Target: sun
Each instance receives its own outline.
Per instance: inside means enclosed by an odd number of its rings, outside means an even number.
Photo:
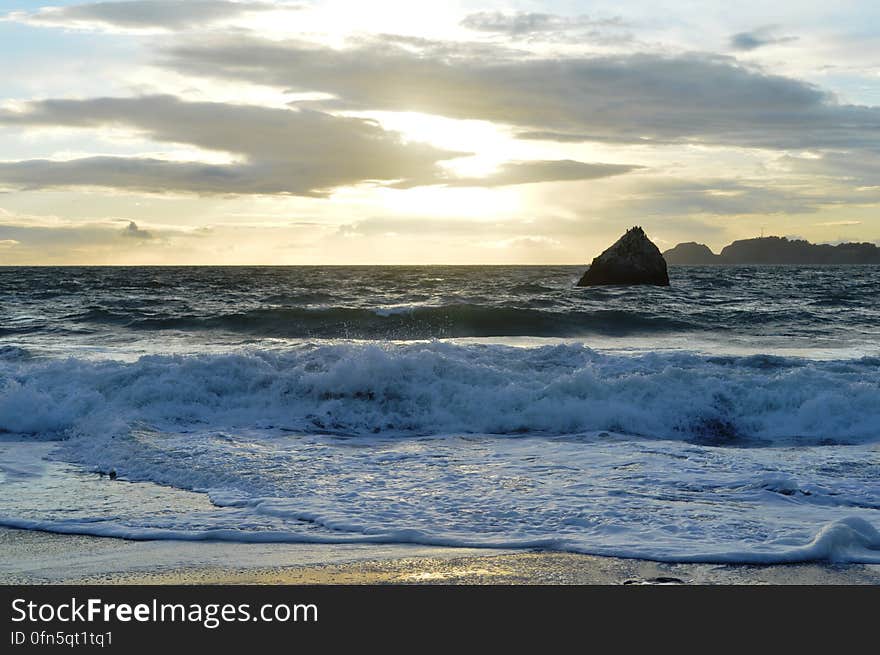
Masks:
[[[364,111],[346,113],[346,115],[375,120],[386,130],[399,133],[403,141],[426,143],[441,149],[461,153],[461,156],[446,160],[442,165],[450,171],[451,176],[483,177],[492,173],[502,164],[515,156],[517,145],[509,130],[503,126],[480,120],[461,120],[417,112]]]

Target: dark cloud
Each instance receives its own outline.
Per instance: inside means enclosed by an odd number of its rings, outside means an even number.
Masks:
[[[164,52],[163,64],[182,72],[221,79],[246,80],[294,90],[323,91],[334,95],[338,106],[433,113],[455,118],[475,118],[510,124],[547,138],[598,140],[617,143],[685,142],[779,149],[860,148],[880,149],[880,108],[839,104],[833,96],[808,83],[743,67],[732,58],[697,54],[670,57],[645,54],[583,58],[549,58],[510,57],[503,52],[495,57],[423,56],[418,50],[384,42],[361,42],[352,48],[334,49],[308,44],[235,38],[174,47]]]
[[[154,235],[150,231],[139,228],[137,224],[133,221],[129,221],[128,225],[121,232],[122,236],[141,240],[149,240],[154,239]]]
[[[467,154],[442,150],[425,144],[402,141],[397,133],[385,131],[373,120],[338,116],[307,109],[281,109],[220,103],[188,103],[171,96],[146,96],[134,98],[99,98],[87,100],[48,100],[31,103],[22,111],[0,111],[0,125],[61,126],[83,128],[124,127],[141,132],[147,137],[158,142],[190,144],[209,151],[228,153],[239,160],[229,164],[171,161],[152,158],[97,156],[66,161],[34,160],[0,163],[0,183],[19,188],[101,186],[153,192],[175,191],[208,194],[287,194],[319,196],[336,187],[369,182],[392,185],[401,188],[437,184],[457,186],[498,186],[546,181],[583,180],[627,173],[636,167],[568,161],[514,162],[488,178],[451,178],[437,165],[439,161]]]
[[[735,34],[730,37],[730,47],[736,50],[745,51],[749,51],[770,45],[776,45],[796,41],[798,37],[792,36],[773,36],[776,30],[776,26],[767,26],[752,31],[742,32]]]
[[[29,160],[14,162],[0,162],[0,186],[8,186],[25,190],[72,187],[106,187],[158,193],[175,192],[210,194],[261,193],[283,193],[277,186],[258,179],[248,166],[222,166],[188,162],[177,162],[148,158],[101,156],[62,161],[44,160]],[[299,193],[308,194],[309,190],[303,189]]]
[[[223,0],[131,0],[125,1],[96,2],[62,7],[48,7],[33,13],[16,12],[10,16],[14,19],[31,23],[56,26],[94,24],[132,29],[145,28],[180,29],[199,26],[228,18],[232,18],[248,13],[279,9],[278,5],[269,2],[247,1],[238,2]]]
[[[232,153],[241,160],[233,164],[221,165],[128,157],[94,157],[63,161],[35,160],[0,163],[0,183],[29,188],[61,186],[105,186],[152,191],[178,191],[221,194],[274,194],[321,195],[333,187],[370,181],[439,180],[437,161],[462,154],[415,143],[403,143],[398,134],[381,129],[374,121],[336,116],[312,110],[278,109],[220,103],[188,103],[171,96],[147,96],[132,98],[101,98],[86,100],[50,100],[32,103],[22,112],[0,112],[0,124],[30,126],[59,126],[89,128],[124,127],[136,130],[155,141],[191,144],[207,150]]]

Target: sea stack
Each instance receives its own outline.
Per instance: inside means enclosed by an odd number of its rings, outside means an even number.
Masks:
[[[611,285],[637,285],[642,284],[662,286],[669,286],[669,281],[666,261],[657,246],[650,241],[641,227],[637,226],[628,230],[620,239],[594,259],[588,270],[584,274],[576,286]]]

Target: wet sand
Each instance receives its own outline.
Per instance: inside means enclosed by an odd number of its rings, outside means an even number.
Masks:
[[[880,565],[843,565],[812,563],[762,566],[701,564],[670,564],[648,561],[567,553],[422,547],[411,545],[242,544],[211,542],[138,541],[4,529],[0,528],[0,584],[607,584],[791,584],[812,585],[835,584],[880,584]]]

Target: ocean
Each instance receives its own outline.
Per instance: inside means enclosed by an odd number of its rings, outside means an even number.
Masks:
[[[265,267],[0,268],[0,526],[127,538],[327,543],[389,543],[558,550],[679,562],[769,563],[821,560],[880,564],[880,267],[671,267],[671,287],[575,287],[583,266]]]

